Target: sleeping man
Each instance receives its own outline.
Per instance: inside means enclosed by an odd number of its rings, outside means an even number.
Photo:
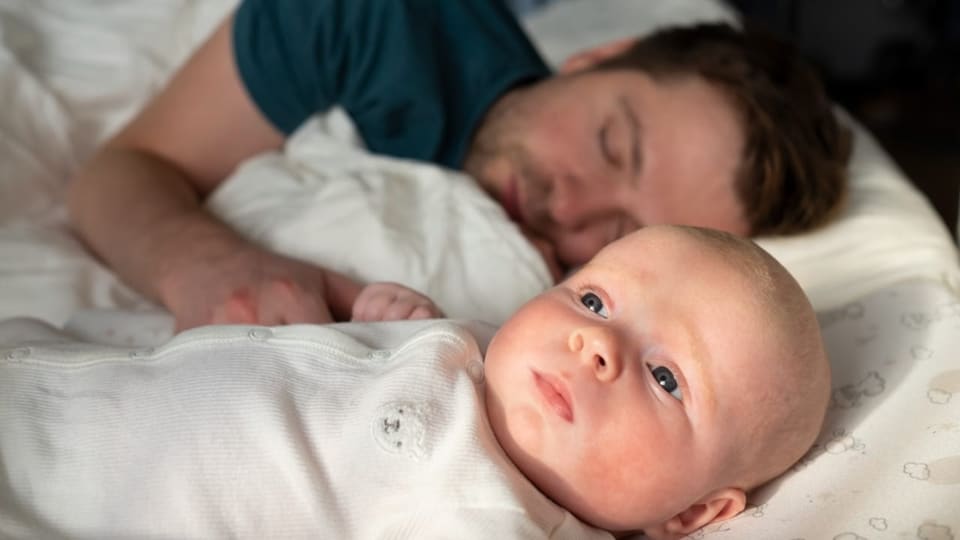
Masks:
[[[573,56],[556,75],[551,73],[502,0],[425,1],[421,0],[243,0],[154,99],[75,173],[68,190],[71,219],[81,237],[123,280],[171,311],[180,329],[216,322],[268,324],[344,320],[349,314],[351,293],[340,290],[327,269],[277,254],[246,241],[202,209],[204,199],[228,178],[240,161],[277,148],[312,115],[338,105],[347,112],[369,151],[465,170],[526,232],[542,241],[567,269],[584,263],[608,243],[642,226],[670,223],[703,226],[746,235],[795,233],[824,223],[843,201],[849,138],[837,122],[819,81],[792,49],[761,34],[718,25],[671,29],[640,40],[616,41]],[[315,234],[342,234],[333,228]],[[239,301],[247,309],[227,309]]]
[[[643,531],[651,539],[676,539],[743,511],[750,490],[783,473],[808,450],[819,432],[829,397],[830,372],[812,307],[787,271],[750,241],[706,229],[658,225],[618,239],[565,281],[527,303],[494,334],[485,350],[464,325],[446,320],[363,325],[368,332],[402,331],[402,338],[385,348],[370,347],[334,326],[214,326],[187,331],[157,350],[134,352],[47,338],[0,350],[0,532],[4,538],[548,538],[582,540]],[[430,308],[430,301],[396,285],[400,317],[413,305]],[[359,303],[391,309],[380,293],[360,298]]]

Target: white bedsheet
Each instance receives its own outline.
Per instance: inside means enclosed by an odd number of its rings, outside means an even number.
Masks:
[[[119,127],[161,85],[171,69],[189,53],[234,0],[137,0],[4,0],[0,2],[0,101],[4,106],[0,116],[0,317],[31,315],[60,325],[79,309],[99,307],[144,308],[150,305],[122,285],[87,253],[67,228],[63,199],[68,173],[104,138]]]
[[[896,284],[819,315],[833,370],[833,397],[824,428],[814,448],[790,473],[752,498],[753,506],[734,522],[710,528],[703,537],[741,539],[793,538],[845,540],[888,539],[949,540],[960,537],[960,362],[960,297],[941,285],[926,280]]]

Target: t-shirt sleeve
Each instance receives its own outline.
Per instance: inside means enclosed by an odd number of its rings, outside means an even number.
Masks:
[[[549,75],[549,70],[503,1],[499,0],[243,0],[234,18],[234,51],[239,74],[249,94],[263,114],[282,132],[290,134],[313,114],[339,104],[347,111],[371,151],[401,157],[427,160],[458,168],[477,124],[494,100],[512,87]]]
[[[339,2],[328,0],[245,0],[238,8],[233,21],[233,43],[235,60],[241,79],[254,103],[273,125],[286,134],[292,133],[313,113],[330,108],[335,102],[336,96],[327,79],[328,68],[319,64],[320,57],[336,71],[342,51],[336,49],[343,26],[336,20],[342,13]]]

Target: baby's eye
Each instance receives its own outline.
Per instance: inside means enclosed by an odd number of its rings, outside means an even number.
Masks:
[[[597,294],[590,292],[588,292],[581,295],[580,302],[588,309],[604,318],[608,317],[607,311],[603,304],[603,302]]]
[[[661,366],[651,367],[652,375],[660,386],[678,400],[682,401],[682,392],[673,374],[668,367]]]

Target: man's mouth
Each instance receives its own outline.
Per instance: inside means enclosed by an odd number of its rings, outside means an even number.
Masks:
[[[535,384],[543,400],[550,409],[560,417],[567,422],[572,423],[574,418],[572,404],[568,391],[561,381],[552,376],[541,374],[534,371],[532,372]]]
[[[511,176],[506,189],[503,194],[501,203],[511,220],[522,225],[524,221],[519,202],[518,181],[517,176]]]

